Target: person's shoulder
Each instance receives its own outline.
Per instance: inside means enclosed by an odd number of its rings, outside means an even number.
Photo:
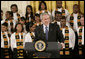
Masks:
[[[24,36],[27,37],[30,35],[30,32],[29,32]]]
[[[58,22],[52,22],[51,25],[60,26],[56,23]]]
[[[13,38],[15,36],[15,32],[11,34],[11,38]]]
[[[30,33],[29,31],[26,35],[26,36],[30,34]]]
[[[58,22],[53,22],[55,23],[51,23],[49,24],[54,27],[58,27],[60,26],[56,23]]]
[[[15,32],[11,34],[11,35],[15,35]]]
[[[67,28],[71,31],[75,31],[70,27]]]

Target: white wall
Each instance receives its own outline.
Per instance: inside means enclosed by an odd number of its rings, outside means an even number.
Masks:
[[[29,5],[30,5],[30,1],[1,1],[1,10],[3,10],[4,15],[2,16],[5,16],[5,12],[8,11],[10,11],[10,6],[13,4],[17,4],[18,8],[18,12],[23,15],[20,16],[24,16],[26,11],[26,6]]]

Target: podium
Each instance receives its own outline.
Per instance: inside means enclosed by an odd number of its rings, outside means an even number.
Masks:
[[[55,57],[57,57],[61,48],[62,48],[62,45],[60,43],[56,42],[47,42],[46,45],[47,45],[45,50],[40,52],[38,50],[37,52],[34,46],[35,43],[33,42],[28,42],[24,44],[26,45],[25,46],[24,50],[31,53],[32,51],[37,57],[41,57],[44,58],[44,57],[48,58],[52,57],[53,54],[53,57],[55,53]]]

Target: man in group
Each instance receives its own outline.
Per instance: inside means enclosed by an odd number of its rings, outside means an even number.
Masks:
[[[36,26],[35,33],[35,41],[39,40],[43,40],[47,42],[60,42],[63,48],[64,46],[64,40],[63,35],[58,25],[53,23],[51,23],[50,15],[46,13],[43,13],[42,16],[41,20],[42,24],[43,25],[41,25],[37,27]],[[59,53],[59,52],[58,51],[58,53]]]

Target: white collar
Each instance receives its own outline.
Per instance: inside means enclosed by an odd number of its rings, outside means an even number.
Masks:
[[[43,23],[43,27],[47,27],[44,25]],[[46,26],[49,28],[49,25]]]
[[[43,23],[43,28],[45,34],[45,27],[46,27]],[[48,28],[47,28],[49,32],[49,25],[47,25]]]
[[[63,7],[59,8],[57,9],[63,9],[61,8]]]

